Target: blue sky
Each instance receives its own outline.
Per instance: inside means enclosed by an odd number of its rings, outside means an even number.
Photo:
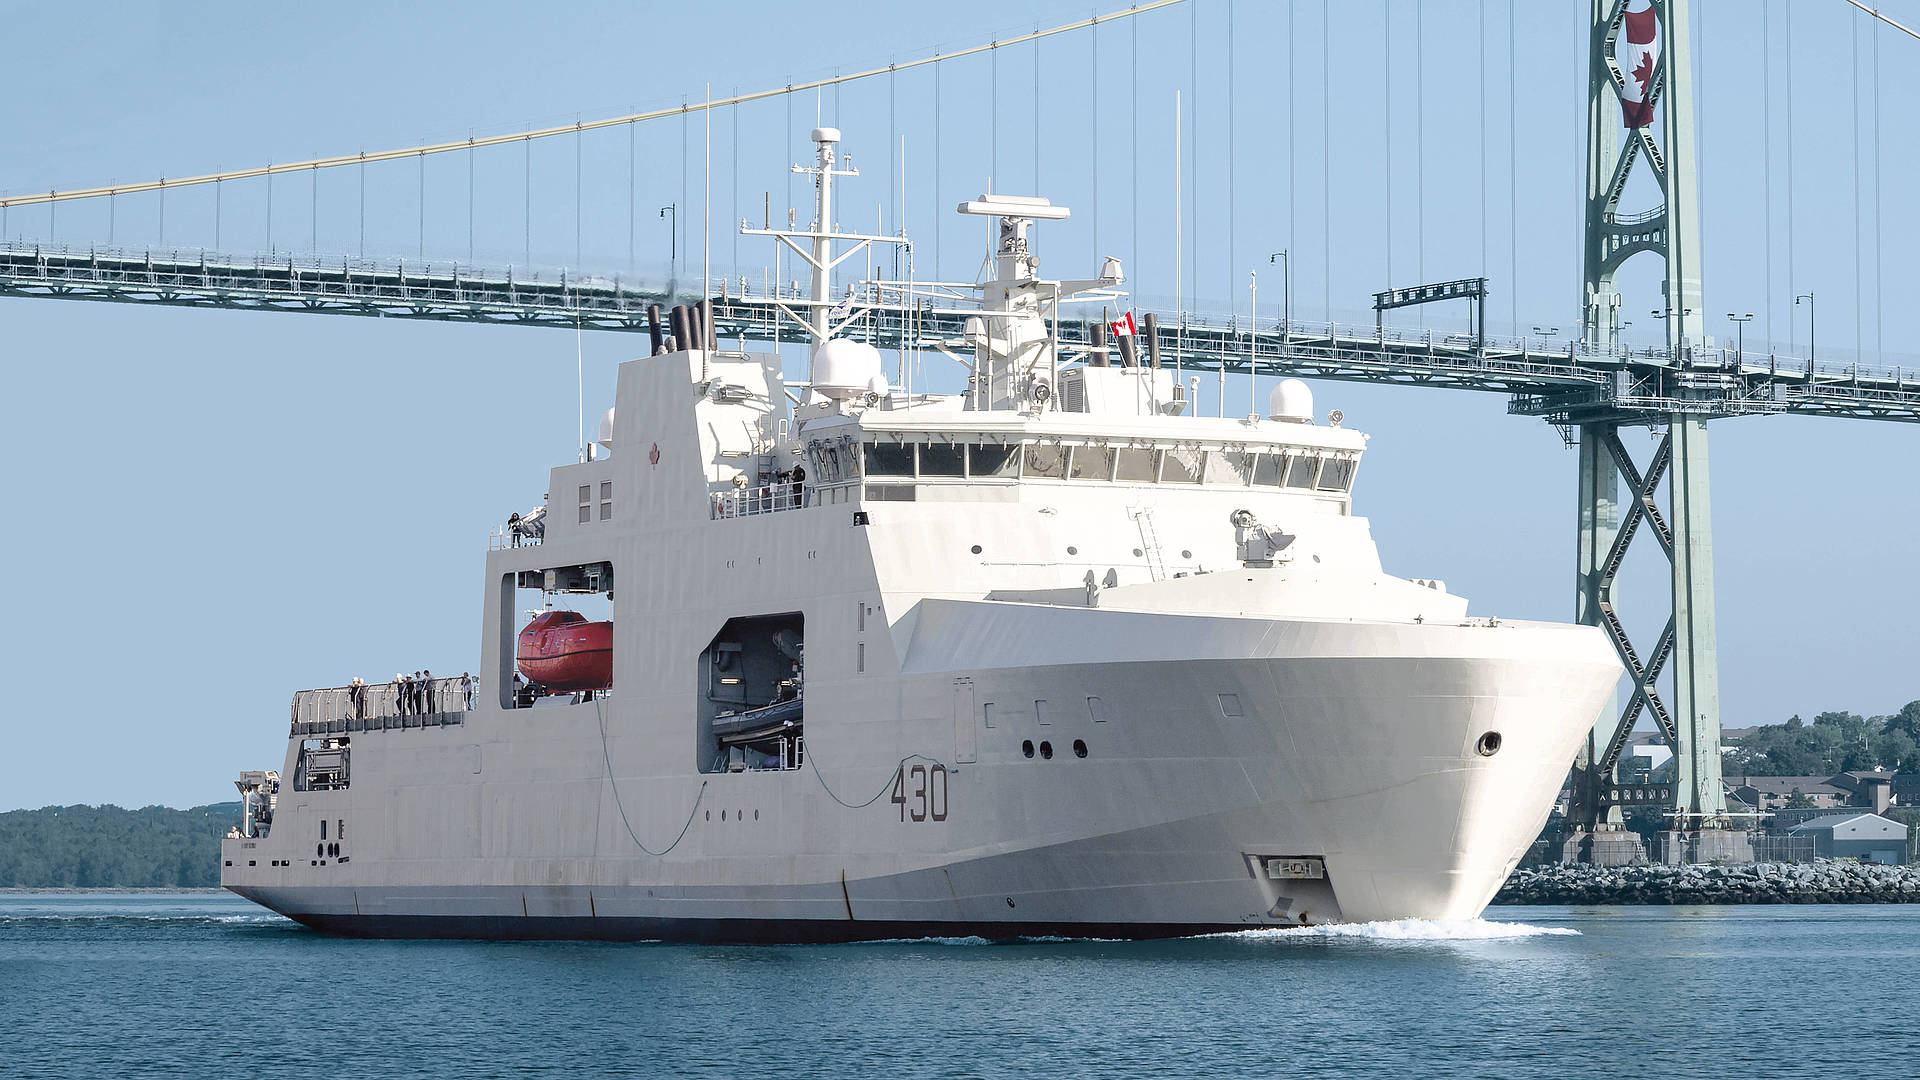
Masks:
[[[486,532],[540,497],[548,466],[574,454],[573,338],[565,332],[3,299],[0,311],[8,421],[0,431],[0,467],[15,501],[16,611],[3,632],[12,675],[0,808],[57,802],[196,803],[229,797],[235,770],[278,761],[289,691],[425,667],[455,673],[475,661]],[[1260,271],[1263,319],[1276,315],[1280,281],[1268,253],[1293,251],[1295,317],[1365,322],[1370,293],[1391,283],[1488,274],[1494,332],[1577,322],[1583,3],[1520,4],[1510,65],[1506,1],[1462,0],[1371,0],[1326,4],[1206,0],[1083,33],[824,92],[712,114],[711,246],[717,273],[759,273],[765,249],[731,234],[734,220],[789,205],[786,174],[816,116],[841,127],[863,175],[843,189],[843,219],[911,230],[919,273],[971,278],[983,253],[981,228],[950,209],[983,188],[1050,196],[1075,214],[1035,233],[1048,274],[1091,275],[1101,254],[1122,257],[1143,305],[1167,306],[1176,288],[1210,310],[1244,309],[1246,273]],[[747,3],[720,27],[703,8],[570,5],[120,8],[109,19],[53,6],[0,3],[11,42],[0,190],[20,192],[189,173],[588,119],[864,68],[1083,18],[1087,4],[983,1],[967,6],[840,3],[816,26],[803,6]],[[1912,186],[1920,161],[1906,118],[1920,102],[1920,40],[1874,33],[1844,4],[1697,0],[1707,311],[1757,311],[1746,346],[1804,353],[1808,327],[1792,296],[1815,291],[1821,357],[1920,367],[1899,310],[1920,285]],[[6,236],[78,244],[293,251],[517,266],[659,279],[667,274],[669,203],[699,270],[703,130],[699,115],[621,132],[368,168],[364,208],[356,170],[276,181],[229,186],[175,193],[154,197],[8,213]],[[1758,417],[1713,426],[1714,529],[1725,723],[1739,726],[1832,707],[1884,713],[1919,695],[1908,614],[1920,604],[1920,521],[1910,476],[1920,430],[1889,424]],[[1483,614],[1564,619],[1571,614],[1574,452],[1494,395],[1322,383],[1317,400],[1375,436],[1357,493],[1391,571],[1444,578]],[[1664,619],[1660,563],[1650,547],[1635,554],[1620,604],[1642,637]],[[634,338],[589,334],[584,344],[589,412],[602,408]],[[1659,302],[1651,260],[1628,269],[1629,313]],[[1181,94],[1182,245],[1174,246],[1174,93]],[[1920,1],[1884,5],[1912,25]]]

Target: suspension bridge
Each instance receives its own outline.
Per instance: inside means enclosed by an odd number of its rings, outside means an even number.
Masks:
[[[1783,50],[1789,96],[1795,18],[1844,22],[1854,50],[1855,335],[1840,360],[1808,347],[1745,346],[1746,315],[1730,314],[1736,341],[1708,336],[1703,283],[1698,0],[1588,0],[1580,26],[1556,25],[1560,38],[1528,41],[1528,51],[1582,60],[1585,89],[1578,333],[1519,333],[1520,222],[1509,227],[1509,333],[1489,333],[1489,147],[1488,4],[1452,6],[1479,16],[1480,277],[1427,282],[1427,196],[1415,194],[1416,255],[1405,258],[1405,181],[1396,200],[1396,114],[1413,104],[1415,178],[1426,177],[1427,4],[1381,0],[1378,22],[1338,47],[1381,52],[1385,252],[1366,255],[1379,269],[1370,322],[1335,318],[1335,11],[1329,3],[1285,4],[1286,84],[1236,82],[1235,4],[1161,0],[937,53],[595,120],[178,177],[0,195],[0,296],[645,332],[649,307],[710,299],[721,341],[805,345],[805,331],[778,311],[811,303],[776,260],[760,268],[739,261],[736,234],[774,224],[774,192],[765,191],[757,224],[740,211],[739,113],[781,107],[790,145],[795,104],[821,110],[829,94],[884,90],[888,102],[887,201],[876,208],[873,235],[908,239],[907,141],[895,114],[895,87],[906,72],[932,80],[932,209],[952,206],[941,158],[944,92],[986,105],[991,177],[1001,177],[1002,125],[1027,104],[1000,70],[1031,54],[1032,180],[1061,138],[1043,112],[1043,48],[1055,64],[1086,51],[1091,106],[1130,94],[1120,146],[1099,142],[1114,122],[1067,120],[1092,167],[1091,247],[1101,251],[1100,194],[1117,186],[1101,162],[1122,161],[1130,266],[1167,239],[1142,223],[1165,216],[1139,199],[1142,174],[1167,173],[1173,182],[1173,296],[1132,291],[1172,365],[1216,381],[1224,416],[1228,375],[1301,377],[1475,390],[1507,395],[1509,412],[1548,420],[1578,449],[1577,617],[1608,632],[1630,673],[1626,706],[1601,720],[1577,769],[1578,857],[1611,862],[1639,854],[1620,826],[1623,808],[1663,808],[1702,858],[1734,850],[1719,776],[1720,726],[1706,471],[1708,420],[1770,413],[1920,422],[1920,371],[1879,349],[1883,268],[1880,51],[1920,48],[1919,35],[1890,14],[1854,1],[1761,8],[1765,63]],[[945,268],[937,223],[930,243],[903,244],[906,259],[843,274],[846,332],[899,355],[902,381],[919,355],[964,349],[964,314],[927,300]],[[1236,248],[1235,100],[1284,100],[1288,249],[1242,259]],[[478,261],[475,213],[477,159],[518,148],[524,157],[523,242],[519,260]],[[533,147],[568,142],[574,146],[574,258],[567,266],[535,265]],[[1669,562],[1671,616],[1650,644],[1631,639],[1614,603],[1621,562],[1644,529]],[[365,256],[368,168],[417,171],[418,240],[414,260]],[[609,221],[587,226],[581,190],[586,140],[625,137],[628,193]],[[1139,40],[1184,28],[1192,55],[1168,114],[1143,106]],[[466,251],[438,227],[429,251],[427,161],[465,158]],[[357,254],[321,255],[321,176],[346,173],[360,180]],[[1862,42],[1870,45],[1875,346],[1866,347],[1860,70]],[[642,199],[638,148],[664,126],[679,126],[681,197],[661,207]],[[1650,716],[1678,763],[1670,782],[1622,784],[1619,759],[1641,718]],[[255,255],[221,251],[227,191],[264,192],[267,249]],[[730,119],[733,217],[719,233],[729,253],[714,267],[713,119]],[[165,199],[183,200],[212,195],[212,247],[165,246]],[[1301,88],[1298,40],[1318,30],[1321,45],[1320,146],[1295,137],[1315,103]],[[1316,222],[1325,278],[1317,318],[1294,306],[1295,265]],[[310,219],[306,249],[290,252],[272,240],[276,220],[286,237],[287,191],[304,178]],[[646,214],[667,221],[672,252],[664,268],[641,272],[635,236]],[[1221,301],[1253,263],[1282,274],[1277,303]],[[161,243],[137,247],[119,242],[121,206],[155,210]],[[586,238],[625,233],[628,273],[609,273],[585,255]],[[1064,345],[1090,354],[1105,315],[1058,319],[1053,331]],[[693,127],[700,126],[700,266],[693,268]],[[1507,94],[1509,200],[1517,191],[1517,83]],[[1661,435],[1651,459],[1637,463],[1620,436],[1635,426]],[[1202,102],[1203,58],[1225,56],[1225,90]],[[1787,108],[1787,249],[1794,245],[1792,110]],[[1224,157],[1225,213],[1200,207],[1203,177],[1210,186]],[[1651,306],[1659,334],[1632,333],[1627,296]],[[1512,80],[1523,18],[1513,5],[1504,12]],[[1772,204],[1765,203],[1768,319],[1774,302]],[[1316,157],[1324,172],[1318,208],[1297,174]],[[1464,327],[1430,305],[1466,299],[1475,307]],[[1141,154],[1140,132],[1165,120],[1173,130]],[[19,233],[29,213],[45,211],[45,235]],[[1225,24],[1219,41],[1202,35],[1200,11]],[[1118,67],[1120,94],[1101,95],[1099,78]],[[1226,111],[1225,131],[1201,126],[1207,108]],[[1124,33],[1125,66],[1102,57]],[[1789,271],[1786,290],[1813,311]],[[1202,227],[1213,229],[1208,259],[1199,248]],[[1777,23],[1785,23],[1785,50],[1770,41]],[[1658,204],[1634,213],[1622,208],[1633,198]]]

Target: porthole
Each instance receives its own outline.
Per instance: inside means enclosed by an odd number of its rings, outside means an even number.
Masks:
[[[1137,558],[1141,557],[1145,554],[1141,548],[1134,548],[1132,551],[1132,555]]]
[[[971,546],[971,553],[977,555],[982,553],[982,549],[981,545],[976,544]]]
[[[1481,735],[1476,745],[1476,750],[1479,755],[1485,757],[1491,757],[1499,751],[1502,745],[1502,736],[1497,731],[1490,731]]]
[[[1050,741],[1042,741],[1039,745],[1040,756],[1044,759],[1050,760],[1053,755],[1053,750]]]
[[[1181,557],[1184,559],[1192,559],[1192,552],[1189,550],[1181,550]]]
[[[705,812],[705,820],[710,821],[712,820],[711,813],[710,809]]]
[[[1073,750],[1077,758],[1086,758],[1088,755],[1088,749],[1086,744],[1083,740],[1077,739],[1073,742]]]
[[[1031,759],[1035,754],[1035,748],[1032,740],[1024,740],[1022,744],[1022,750],[1024,757]]]
[[[325,847],[324,843],[316,844],[316,857],[320,857],[325,855]]]
[[[753,820],[758,821],[760,816],[760,812],[757,808],[754,812]]]
[[[1066,550],[1068,555],[1078,555],[1078,550],[1077,546],[1068,546]]]

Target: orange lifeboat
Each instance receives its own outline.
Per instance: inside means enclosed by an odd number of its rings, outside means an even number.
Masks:
[[[556,610],[539,613],[517,636],[516,659],[519,670],[528,681],[554,691],[600,690],[612,686],[612,625],[611,621],[591,622],[576,611]]]

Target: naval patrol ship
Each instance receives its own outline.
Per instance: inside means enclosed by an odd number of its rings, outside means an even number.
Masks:
[[[998,220],[992,281],[910,287],[939,307],[967,310],[964,334],[937,347],[967,367],[964,393],[915,393],[858,334],[858,304],[830,293],[835,263],[882,238],[835,231],[833,182],[854,173],[829,127],[813,131],[814,220],[808,229],[755,229],[812,266],[811,287],[779,301],[811,338],[809,380],[786,383],[779,357],[723,349],[707,305],[675,310],[652,355],[624,362],[595,447],[551,471],[550,496],[486,554],[478,680],[300,691],[281,768],[242,774],[243,821],[222,845],[224,887],[321,931],[370,936],[806,942],[934,936],[1147,938],[1328,922],[1476,917],[1542,826],[1566,770],[1622,670],[1598,628],[1475,617],[1440,581],[1387,575],[1352,494],[1367,436],[1315,412],[1305,384],[1282,382],[1260,416],[1202,418],[1153,338],[1069,351],[1055,336],[1062,303],[1117,297],[1117,261],[1089,280],[1043,280],[1027,232],[1069,212],[1040,198],[986,195],[958,209]]]

